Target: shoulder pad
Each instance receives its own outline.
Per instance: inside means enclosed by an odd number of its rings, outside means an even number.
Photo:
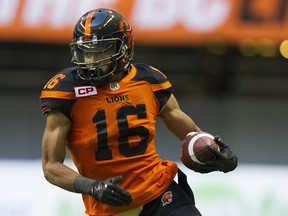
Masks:
[[[84,85],[85,81],[81,80],[79,77],[75,68],[71,67],[72,68],[67,68],[63,70],[58,73],[47,82],[42,91],[40,99],[41,98],[56,98],[71,99],[75,98],[74,93],[74,87]]]
[[[167,77],[162,72],[155,68],[146,64],[142,63],[136,63],[138,64],[133,64],[137,70],[136,76],[132,79],[135,80],[144,80],[150,83],[151,84],[156,84],[163,83],[168,81]]]
[[[136,69],[136,74],[134,78],[132,80],[140,81],[144,81],[148,82],[151,86],[153,92],[164,90],[169,92],[169,95],[172,91],[172,86],[171,84],[165,75],[157,69],[153,67],[146,64],[133,64]]]

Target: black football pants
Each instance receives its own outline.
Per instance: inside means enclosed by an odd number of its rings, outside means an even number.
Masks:
[[[192,197],[186,193],[180,185],[173,181],[172,183],[166,191],[160,196],[154,200],[150,202],[145,205],[144,206],[139,216],[201,216],[200,212],[198,210],[195,206],[194,197]]]

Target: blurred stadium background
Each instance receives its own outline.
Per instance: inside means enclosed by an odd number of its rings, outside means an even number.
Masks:
[[[127,17],[134,27],[135,41],[135,55],[134,62],[145,62],[163,71],[174,85],[175,93],[183,110],[187,112],[202,129],[221,136],[239,156],[239,169],[230,174],[217,174],[201,175],[188,170],[188,178],[198,198],[197,202],[204,215],[219,215],[288,216],[287,194],[288,166],[287,154],[288,102],[288,41],[288,1],[284,0],[127,0],[103,0],[91,1],[69,0],[0,0],[0,94],[1,108],[0,180],[0,215],[6,216],[15,215],[45,215],[49,216],[84,215],[80,196],[55,188],[44,180],[41,169],[41,140],[46,118],[41,114],[39,97],[41,89],[48,79],[64,67],[71,66],[69,45],[72,35],[73,25],[83,13],[93,8],[105,7],[115,9]],[[159,121],[157,135],[158,149],[162,158],[178,161],[179,141],[170,134]],[[216,206],[227,206],[221,209]]]

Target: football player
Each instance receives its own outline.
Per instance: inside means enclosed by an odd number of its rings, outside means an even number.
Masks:
[[[131,26],[127,20],[117,12],[109,9],[95,9],[84,14],[75,25],[73,39],[70,45],[71,49],[73,66],[62,70],[47,82],[41,93],[42,111],[48,116],[42,142],[42,164],[45,177],[50,183],[69,191],[83,194],[83,201],[88,215],[141,215],[147,216],[151,215],[196,216],[202,215],[195,206],[193,194],[187,183],[185,174],[180,171],[175,162],[161,160],[156,152],[155,143],[155,124],[158,116],[166,125],[181,141],[190,131],[200,131],[194,121],[181,110],[172,92],[172,87],[166,76],[156,68],[143,63],[131,63],[134,51],[134,40]],[[220,154],[216,152],[218,159],[206,166],[199,165],[194,171],[205,173],[216,171],[230,172],[237,167],[237,158],[223,141],[216,139],[219,144],[223,143]],[[77,168],[77,172],[64,164],[66,147],[68,149],[72,159]],[[178,184],[173,180],[178,171]]]

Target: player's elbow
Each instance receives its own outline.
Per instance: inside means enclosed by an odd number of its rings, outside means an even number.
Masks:
[[[43,174],[45,178],[48,182],[53,183],[53,165],[51,163],[47,162],[48,163],[42,163],[42,168]]]

